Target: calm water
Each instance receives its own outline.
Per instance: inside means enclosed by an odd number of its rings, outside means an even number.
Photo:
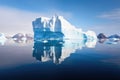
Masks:
[[[74,80],[81,80],[79,79],[86,80],[120,80],[120,42],[113,44],[105,43],[93,42],[77,41],[67,41],[63,44],[58,44],[54,42],[47,44],[45,44],[37,42],[30,41],[24,42],[15,41],[11,40],[7,40],[4,45],[2,43],[0,46],[0,80],[69,80],[67,79]]]

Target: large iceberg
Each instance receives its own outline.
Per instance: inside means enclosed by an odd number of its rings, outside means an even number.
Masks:
[[[77,28],[71,24],[65,19],[61,16],[56,16],[56,15],[51,18],[42,17],[38,18],[34,21],[32,22],[34,34],[34,40],[37,41],[52,40],[67,40],[65,39],[70,40],[77,40],[75,39],[81,40],[86,39],[91,40],[95,40],[97,39],[96,34],[95,32],[91,31],[83,32],[81,28]]]
[[[71,24],[65,19],[61,16],[54,16],[51,18],[41,17],[36,19],[36,20],[32,22],[34,34],[34,41],[33,53],[33,57],[34,57],[38,60],[43,61],[41,62],[52,61],[55,63],[59,64],[67,58],[78,49],[82,49],[82,47],[93,48],[95,47],[97,41],[97,37],[95,32],[93,31],[88,30],[87,32],[82,31],[82,29],[81,28],[77,28]],[[63,41],[63,44],[59,43],[59,42]]]

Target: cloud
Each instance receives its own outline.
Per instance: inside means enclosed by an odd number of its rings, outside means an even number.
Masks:
[[[99,20],[100,19],[104,20],[102,21],[104,22],[101,22],[91,27],[93,31],[94,30],[95,30],[97,34],[102,33],[100,32],[107,34],[105,35],[119,34],[120,36],[120,8],[116,8],[118,9],[114,9],[110,11],[103,12],[101,15],[97,16]]]
[[[116,9],[115,9],[109,12],[106,12],[99,16],[97,17],[108,19],[115,20],[119,20],[120,22],[120,8]]]
[[[120,23],[114,22],[110,22],[112,23],[106,23],[98,24],[91,26],[90,25],[90,29],[96,32],[96,34],[103,33],[108,36],[115,34],[116,34],[120,35]]]
[[[13,34],[21,32],[22,33],[33,33],[32,30],[32,21],[41,16],[51,17],[52,16],[55,14],[62,15],[62,16],[66,16],[66,18],[70,18],[72,16],[71,13],[67,12],[57,11],[59,10],[53,10],[45,12],[41,12],[37,13],[38,12],[32,12],[21,10],[14,8],[6,7],[4,6],[0,6],[0,32],[7,34],[12,34],[13,36]]]
[[[21,11],[19,10],[6,7],[0,7],[0,32],[7,33],[7,34],[11,34],[21,32],[32,32],[32,24],[31,23],[33,19],[34,21],[34,18],[40,16],[38,15],[43,15],[38,13],[34,13],[23,11]]]
[[[53,9],[47,12],[49,12],[49,15],[56,15],[54,14],[64,16],[64,18],[68,19],[72,19],[73,15],[71,12],[67,12],[63,11],[65,12],[61,11],[55,9]]]

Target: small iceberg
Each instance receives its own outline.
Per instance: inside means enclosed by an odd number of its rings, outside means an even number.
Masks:
[[[2,33],[0,33],[0,44],[3,45],[4,45],[5,41],[7,40],[4,34]]]

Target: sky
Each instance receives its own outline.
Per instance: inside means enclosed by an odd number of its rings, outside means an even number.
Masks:
[[[73,25],[74,25],[78,28],[82,28],[83,31],[92,30],[96,32],[97,34],[102,33],[107,34],[105,35],[118,34],[120,35],[120,0],[0,0],[0,32],[9,35],[9,34],[22,33],[33,33],[32,28],[32,21],[41,16],[51,17],[56,14],[59,15],[63,16],[66,19]]]

